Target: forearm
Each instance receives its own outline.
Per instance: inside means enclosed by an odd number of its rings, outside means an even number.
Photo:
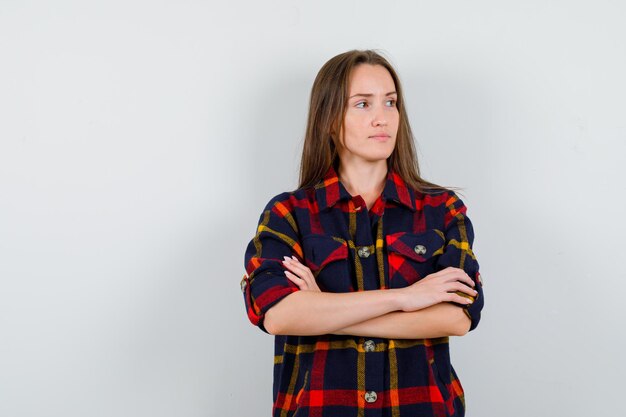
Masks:
[[[410,339],[433,338],[448,336],[462,336],[468,332],[471,322],[464,309],[453,304],[444,302],[416,311],[411,312],[395,311],[376,317],[340,329],[333,334],[400,339]]]
[[[391,289],[344,293],[334,293],[310,291],[297,291],[287,296],[269,309],[265,315],[264,326],[269,333],[276,334],[303,335],[317,335],[335,333],[341,329],[344,329],[400,309],[400,295],[398,290]]]

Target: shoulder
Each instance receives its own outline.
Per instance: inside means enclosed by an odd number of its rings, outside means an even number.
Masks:
[[[443,209],[448,209],[451,207],[457,207],[464,206],[464,204],[458,193],[451,189],[445,188],[440,189],[421,192],[414,189],[417,204],[423,207],[437,207]]]
[[[275,206],[279,204],[289,204],[292,197],[293,193],[292,191],[284,191],[277,194],[275,195],[269,199],[265,206],[265,210],[271,209]]]
[[[306,188],[301,188],[294,190],[280,192],[269,199],[265,206],[264,211],[270,210],[273,211],[277,211],[277,214],[293,211],[296,207],[306,207],[308,202],[314,199],[315,190],[313,186]]]

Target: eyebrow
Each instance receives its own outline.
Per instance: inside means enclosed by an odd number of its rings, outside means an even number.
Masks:
[[[348,98],[350,99],[356,96],[359,96],[370,97],[374,95],[372,94],[356,93]],[[390,92],[386,93],[386,96],[392,95],[398,93],[395,91]]]

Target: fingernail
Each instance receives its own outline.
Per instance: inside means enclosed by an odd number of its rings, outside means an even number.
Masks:
[[[294,256],[291,257],[292,259],[297,261],[297,258]]]
[[[284,256],[284,260],[287,261],[291,260],[288,256]]]

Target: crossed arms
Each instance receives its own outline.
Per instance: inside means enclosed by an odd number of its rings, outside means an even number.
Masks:
[[[301,289],[289,294],[273,306],[266,312],[264,322],[265,329],[272,334],[304,335],[339,334],[372,337],[411,339],[451,336],[462,336],[469,330],[471,322],[463,308],[449,302],[455,302],[461,305],[470,305],[476,293],[473,280],[461,269],[449,267],[430,275],[406,288],[367,291],[347,293],[329,293],[320,291],[310,270],[299,262],[286,258],[283,263],[289,270],[284,274]],[[457,291],[467,295],[462,297]]]

